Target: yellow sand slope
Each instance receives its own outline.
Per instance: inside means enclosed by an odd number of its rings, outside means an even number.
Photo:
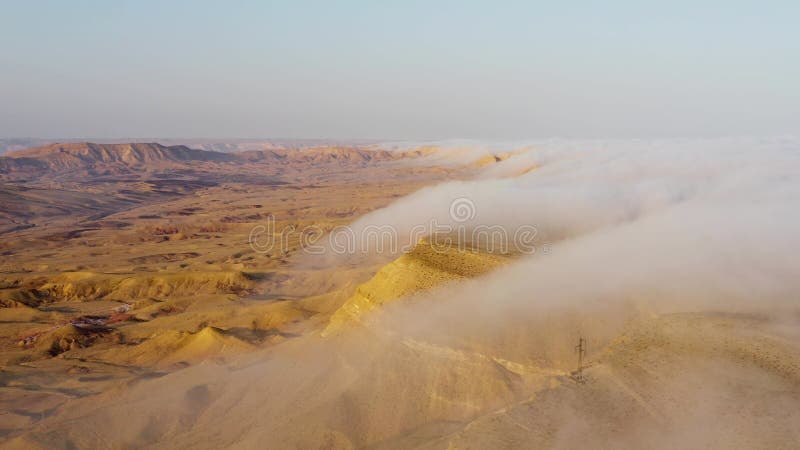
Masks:
[[[233,336],[227,335],[220,329],[213,327],[206,327],[195,333],[168,330],[158,334],[125,352],[114,350],[117,356],[109,355],[108,359],[120,363],[142,366],[167,366],[179,363],[196,363],[212,357],[223,357],[241,353],[253,349],[251,345]]]
[[[380,269],[373,278],[358,287],[353,295],[333,314],[329,326],[323,331],[323,335],[329,335],[340,329],[345,323],[358,320],[365,313],[387,302],[418,292],[430,289],[446,282],[478,276],[505,264],[509,261],[509,257],[489,253],[474,249],[436,246],[427,241],[421,241],[413,250]]]

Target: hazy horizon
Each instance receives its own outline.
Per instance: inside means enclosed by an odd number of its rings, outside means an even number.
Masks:
[[[82,2],[6,3],[0,38],[0,137],[87,138],[231,139],[224,136],[269,136],[263,139],[358,139],[397,140],[573,138],[640,138],[798,135],[800,110],[800,55],[798,51],[800,6],[792,2],[685,2],[651,5],[625,1],[609,6],[575,6],[515,2],[500,7],[478,2],[430,5],[420,2],[389,5],[360,2],[272,2],[267,5],[247,1],[234,6],[205,2]]]

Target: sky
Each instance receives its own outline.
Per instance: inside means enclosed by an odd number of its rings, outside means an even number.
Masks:
[[[611,1],[607,2],[345,1],[0,1],[0,137],[309,138],[427,139],[622,138],[798,135],[800,129],[800,1]]]

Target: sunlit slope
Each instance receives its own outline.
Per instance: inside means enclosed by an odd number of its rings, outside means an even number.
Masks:
[[[10,444],[10,448],[51,447],[68,440],[79,446],[89,446],[99,438],[120,447],[186,448],[215,447],[262,448],[265,442],[274,448],[364,448],[390,449],[421,448],[572,448],[590,440],[599,448],[615,448],[615,443],[634,448],[781,448],[798,439],[798,342],[757,316],[710,314],[672,314],[645,318],[630,324],[607,349],[596,348],[588,357],[585,384],[576,383],[566,372],[500,360],[491,354],[476,353],[455,347],[443,347],[398,336],[386,337],[362,329],[321,342],[311,339],[277,347],[266,357],[234,369],[216,365],[197,366],[165,376],[141,381],[109,396],[80,399],[61,417],[47,419]],[[217,334],[208,330],[198,340],[199,352],[191,345],[187,351],[200,353],[218,342]],[[714,419],[716,433],[707,428],[709,417]]]
[[[188,363],[196,363],[214,357],[227,356],[244,352],[254,349],[251,345],[214,327],[206,327],[195,333],[168,330],[159,334],[139,345],[133,347],[127,352],[116,352],[116,355],[109,355],[106,359],[124,364],[131,364],[139,366],[167,366],[171,364]]]
[[[340,329],[348,322],[357,321],[366,313],[388,302],[453,281],[477,276],[488,272],[509,262],[509,257],[503,255],[490,253],[476,249],[435,245],[424,239],[410,251],[379,270],[373,278],[358,287],[353,295],[333,314],[329,326],[324,330],[323,335],[329,335]]]
[[[539,392],[528,399],[478,417],[449,434],[418,445],[421,436],[415,432],[375,447],[382,449],[415,447],[428,449],[451,448],[491,449],[498,448],[578,448],[589,440],[598,448],[793,448],[800,437],[798,403],[800,399],[800,348],[791,328],[778,327],[764,316],[711,313],[691,313],[644,318],[628,326],[607,349],[591,357],[585,372],[586,381],[583,385],[567,378],[555,388]]]
[[[0,301],[4,298],[34,307],[56,301],[83,302],[102,299],[121,301],[133,301],[146,298],[163,298],[204,294],[237,293],[245,292],[254,286],[254,282],[240,271],[197,271],[112,274],[88,272],[65,272],[48,277],[32,276],[18,278],[23,286],[31,286],[14,289],[5,289],[0,296]],[[46,281],[36,283],[42,279]]]

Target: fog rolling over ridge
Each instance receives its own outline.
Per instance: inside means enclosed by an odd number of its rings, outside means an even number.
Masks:
[[[482,170],[477,180],[451,182],[423,189],[358,220],[351,226],[358,236],[365,227],[391,225],[402,235],[410,234],[414,226],[434,220],[439,224],[455,227],[503,226],[510,232],[522,224],[534,225],[537,230],[534,245],[550,245],[552,260],[559,256],[559,248],[608,247],[602,254],[590,256],[622,264],[638,254],[651,263],[674,260],[712,262],[716,256],[721,264],[753,262],[751,270],[758,271],[761,263],[769,270],[780,264],[791,270],[790,256],[800,243],[793,235],[799,219],[800,188],[793,175],[800,166],[800,143],[794,138],[640,141],[556,141],[518,144],[516,154],[513,146],[504,148],[512,156]],[[465,221],[454,221],[450,214],[450,204],[460,197],[472,202],[474,216]],[[548,259],[536,254],[537,264],[547,264]],[[458,159],[460,154],[448,151],[448,159]],[[467,160],[478,157],[473,153],[465,152]],[[631,234],[628,240],[614,236]]]
[[[402,235],[434,216],[441,224],[471,228],[500,225],[510,231],[522,224],[535,224],[539,232],[535,241],[539,250],[485,276],[413,296],[408,302],[392,305],[372,317],[376,329],[391,330],[399,336],[452,348],[461,346],[510,361],[547,361],[546,365],[569,369],[574,364],[572,347],[579,336],[589,337],[596,355],[616,340],[627,324],[641,314],[722,313],[753,314],[768,317],[796,343],[797,308],[800,295],[800,267],[795,260],[800,244],[796,231],[800,222],[800,188],[793,174],[800,168],[800,146],[794,138],[641,141],[564,141],[518,144],[519,153],[484,170],[481,180],[449,183],[424,189],[357,221],[353,227],[396,225]],[[706,411],[677,425],[684,438],[669,438],[643,424],[629,423],[633,434],[642,433],[629,444],[668,448],[674,445],[743,445],[732,429],[735,422],[720,418],[712,432],[707,432]],[[674,383],[686,382],[692,396],[712,410],[730,408],[734,403],[727,397],[737,395],[714,381],[718,370],[743,376],[748,370],[696,361],[673,378]],[[577,406],[570,404],[561,410],[577,434],[563,444],[569,447],[593,435],[592,426],[581,431]],[[458,198],[468,198],[474,203],[475,218],[466,222],[452,221],[447,207]],[[674,389],[662,380],[657,384],[662,394]],[[699,353],[697,357],[716,361],[716,355]],[[514,146],[503,146],[498,151],[514,151]],[[741,434],[747,435],[756,429],[744,427]]]
[[[473,229],[502,226],[510,239],[516,227],[532,223],[537,229],[531,254],[485,276],[432,293],[420,294],[427,298],[409,306],[415,328],[426,322],[437,328],[434,309],[466,326],[446,330],[454,336],[470,336],[475,326],[505,328],[511,322],[523,322],[546,311],[578,309],[587,313],[630,306],[660,313],[698,311],[760,312],[778,317],[797,308],[800,295],[800,266],[795,259],[800,247],[797,230],[800,225],[800,187],[794,175],[800,167],[800,143],[794,138],[638,141],[558,141],[518,144],[525,150],[484,170],[482,180],[447,183],[421,190],[359,220],[352,226],[357,237],[367,226],[396,226],[402,243],[416,224],[426,224],[433,218],[440,224]],[[450,204],[457,198],[469,198],[474,206],[474,217],[465,222],[455,221],[448,214]],[[374,242],[363,243],[368,249]]]
[[[113,398],[77,400],[73,409],[43,423],[15,443],[52,444],[65,437],[81,446],[102,439],[139,446],[233,445],[255,449],[267,442],[279,448],[499,448],[572,448],[590,440],[602,448],[621,446],[657,448],[782,446],[798,439],[800,363],[798,238],[800,146],[794,138],[638,141],[565,141],[521,142],[512,146],[435,150],[426,157],[474,167],[470,177],[421,189],[357,220],[349,226],[355,237],[369,227],[393,227],[400,239],[435,218],[439,224],[465,227],[498,226],[510,231],[524,225],[536,226],[533,251],[511,255],[488,255],[479,250],[427,249],[423,239],[405,255],[377,255],[388,261],[369,282],[335,292],[301,300],[307,308],[335,305],[329,325],[226,364],[208,361],[160,377],[137,381]],[[327,264],[345,271],[352,255],[312,255],[300,253],[289,259],[295,272]],[[576,366],[575,344],[580,337],[588,339],[587,383],[579,383],[570,375]],[[468,199],[474,212],[465,219],[449,210],[456,199]],[[509,154],[487,165],[475,165],[486,153]],[[371,242],[357,242],[358,250],[376,250]],[[420,166],[424,159],[391,163]]]
[[[800,169],[800,143],[794,138],[730,138],[693,140],[577,141],[562,140],[499,145],[479,143],[480,152],[462,143],[445,149],[446,156],[463,163],[480,158],[481,150],[494,154],[509,152],[514,156],[483,169],[477,180],[451,182],[423,189],[353,223],[356,237],[369,227],[396,227],[402,244],[416,225],[430,222],[473,230],[501,225],[511,237],[515,228],[528,223],[537,226],[536,251],[486,275],[417,294],[361,319],[404,343],[421,343],[442,349],[460,349],[500,360],[571,370],[574,366],[574,345],[580,336],[589,338],[596,360],[622,360],[622,367],[653,367],[638,358],[662,360],[660,368],[648,374],[651,383],[642,401],[660,410],[655,421],[626,418],[625,432],[606,442],[602,437],[613,410],[586,412],[607,400],[561,398],[554,409],[544,401],[533,401],[524,407],[561,417],[557,440],[530,442],[569,448],[592,439],[598,443],[669,448],[675,446],[757,446],[760,426],[725,414],[725,410],[759,408],[727,378],[746,380],[756,392],[762,384],[777,386],[771,377],[725,360],[728,355],[757,361],[766,357],[796,380],[800,372],[797,362],[800,286],[800,265],[795,257],[800,249],[800,186],[795,175]],[[707,335],[704,327],[729,327],[714,321],[729,314],[758,318],[767,329],[792,343],[793,350],[757,356],[761,334],[755,331],[736,344],[738,338]],[[496,423],[465,432],[460,444],[486,442],[489,449],[502,442],[484,436],[505,429]],[[795,388],[786,388],[794,393],[761,407],[784,418],[786,427],[800,416],[782,409],[797,399]],[[642,327],[656,329],[656,337],[641,340],[634,351],[620,350],[640,341],[630,327],[642,317],[664,317]],[[454,220],[448,207],[466,197],[474,207],[474,218]],[[617,367],[610,376],[624,385],[633,382]],[[530,413],[507,413],[523,424]],[[666,379],[658,375],[669,364],[675,372]],[[362,248],[374,251],[375,242],[363,242]],[[703,330],[693,337],[683,326]],[[707,351],[695,339],[706,339]]]

